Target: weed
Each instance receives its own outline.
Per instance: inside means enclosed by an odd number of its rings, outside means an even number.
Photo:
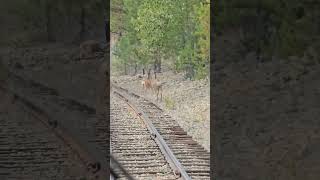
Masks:
[[[173,100],[169,97],[164,97],[165,107],[171,110],[173,110],[175,108],[175,104],[174,100]]]

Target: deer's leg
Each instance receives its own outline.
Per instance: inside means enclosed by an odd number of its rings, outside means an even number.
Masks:
[[[157,92],[157,100],[158,102],[158,97],[159,91],[158,88],[156,94]]]

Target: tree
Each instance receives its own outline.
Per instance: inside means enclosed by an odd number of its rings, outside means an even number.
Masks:
[[[210,16],[209,1],[185,0],[178,1],[174,0],[123,0],[123,7],[119,8],[120,1],[110,5],[115,8],[115,12],[122,18],[120,22],[115,23],[119,17],[110,17],[114,23],[112,29],[121,32],[123,36],[117,44],[121,44],[124,39],[127,43],[127,47],[131,48],[129,53],[123,46],[118,46],[118,53],[126,53],[130,54],[130,59],[122,60],[123,62],[132,61],[135,67],[138,65],[147,68],[147,66],[152,65],[155,72],[161,72],[161,65],[163,60],[169,61],[174,63],[177,71],[186,71],[192,78],[196,75],[200,78],[208,75],[210,34],[209,32]],[[118,58],[125,58],[125,56],[118,56]]]
[[[53,34],[52,21],[52,15],[53,5],[53,1],[49,0],[46,0],[45,3],[45,9],[46,25],[47,39],[50,43],[50,41],[54,41],[55,39]]]
[[[319,14],[315,13],[320,4],[313,0],[311,6],[308,0],[299,1],[295,0],[291,1],[283,0],[279,1],[273,0],[254,1],[250,0],[233,0],[226,2],[217,2],[215,11],[216,15],[216,33],[222,33],[224,29],[235,27],[242,30],[242,42],[246,47],[247,51],[257,47],[256,51],[260,53],[267,58],[274,56],[285,58],[291,55],[302,55],[306,47],[310,46],[313,38],[317,36],[317,23],[314,23]]]
[[[135,30],[137,31],[137,35],[144,47],[147,47],[146,52],[153,56],[154,62],[154,70],[157,72],[161,72],[161,62],[162,54],[166,53],[168,43],[170,43],[170,36],[169,36],[171,29],[170,22],[172,21],[174,13],[174,4],[173,0],[153,1],[147,0],[143,2],[138,11],[138,18],[132,21],[135,26]]]

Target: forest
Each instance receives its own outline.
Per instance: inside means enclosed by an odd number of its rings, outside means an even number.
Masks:
[[[111,1],[111,2],[111,27],[112,35],[119,37],[114,49],[115,66],[121,69],[124,74],[128,74],[128,69],[132,69],[136,72],[137,68],[150,66],[157,71],[161,72],[161,64],[164,62],[169,64],[175,72],[186,72],[187,77],[194,78],[202,78],[208,75],[209,70],[210,28],[210,1],[200,1],[184,0],[178,1],[170,0],[160,1],[140,0],[136,1],[130,0]],[[235,0],[229,1],[218,1],[214,2],[211,17],[211,23],[213,27],[213,44],[215,39],[225,35],[231,30],[236,32],[240,39],[240,44],[235,50],[242,56],[235,59],[244,58],[249,52],[254,51],[258,62],[268,61],[275,57],[285,59],[291,56],[302,57],[308,48],[319,49],[320,45],[319,40],[320,24],[318,19],[320,18],[319,7],[319,2],[312,0],[294,1],[282,0],[278,1],[274,0],[264,0],[260,1],[246,0],[243,1]],[[215,45],[219,49],[219,43]],[[213,51],[216,49],[212,47]]]
[[[134,71],[149,66],[160,72],[162,63],[167,63],[176,72],[185,72],[189,78],[202,78],[207,76],[209,72],[210,46],[210,21],[213,27],[213,43],[215,39],[226,34],[231,29],[237,32],[241,42],[241,46],[235,50],[244,56],[250,51],[254,50],[261,61],[269,60],[273,57],[286,58],[290,56],[302,56],[307,48],[319,49],[320,45],[319,40],[320,24],[319,1],[311,0],[290,0],[263,0],[259,1],[249,0],[243,0],[217,1],[213,3],[213,9],[210,16],[210,0],[165,0],[161,1],[143,0],[112,0],[108,3],[104,0],[93,0],[89,1],[81,0],[4,0],[0,10],[2,27],[0,31],[0,46],[23,46],[40,42],[69,42],[77,44],[88,39],[99,39],[104,40],[104,20],[109,18],[108,10],[110,5],[111,36],[118,36],[118,41],[112,50],[115,67],[121,70],[124,74],[128,74],[130,69]],[[211,48],[215,49],[213,44]]]
[[[107,10],[109,8],[109,4],[104,0],[34,0],[3,0],[0,9],[0,20],[2,25],[0,39],[0,45],[5,46],[28,46],[36,44],[40,42],[45,43],[53,43],[55,42],[70,43],[77,45],[81,42],[88,39],[95,39],[100,38],[105,41],[104,20],[109,18],[109,14]]]
[[[139,69],[151,69],[157,72],[161,72],[161,68],[164,63],[168,65],[175,72],[185,72],[187,78],[194,79],[201,79],[208,76],[209,72],[210,48],[210,0],[159,0],[155,1],[151,0],[111,0],[111,36],[117,36],[118,40],[111,51],[114,59],[114,67],[121,70],[123,74],[127,74],[133,69],[135,75]]]
[[[240,37],[242,47],[236,50],[241,51],[244,56],[248,51],[253,50],[256,52],[258,61],[269,60],[273,57],[283,58],[287,58],[290,56],[299,56],[301,57],[308,47],[312,47],[315,49],[319,49],[320,45],[319,41],[320,25],[319,1],[309,0],[263,0],[259,1],[249,0],[233,0],[229,1],[216,1],[213,9],[214,15],[213,25],[214,27],[214,36],[217,37],[222,35],[229,29],[236,29]]]

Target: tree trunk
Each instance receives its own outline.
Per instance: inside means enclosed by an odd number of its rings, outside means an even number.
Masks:
[[[137,73],[137,64],[135,62],[135,70],[134,75],[138,74]]]
[[[158,54],[158,73],[161,73],[161,61],[162,57],[159,51]]]
[[[148,79],[150,79],[151,71],[151,69],[149,69],[148,72]]]
[[[80,34],[80,41],[83,41],[84,39],[85,33],[86,29],[85,31],[86,26],[85,22],[86,12],[84,7],[82,7],[81,10],[81,14],[80,23],[81,27]]]
[[[161,57],[159,57],[158,60],[157,64],[158,70],[157,68],[157,73],[161,73]]]
[[[256,45],[256,50],[257,62],[260,62],[261,58],[261,42],[260,44],[262,31],[261,22],[262,24],[261,19],[261,5],[259,0],[258,6],[256,11],[257,15],[256,32],[255,31],[256,37],[255,36]]]
[[[50,42],[54,41],[54,39],[52,29],[51,16],[51,12],[52,8],[50,3],[47,0],[46,5],[45,15],[46,19],[46,26],[47,36],[47,40]]]
[[[71,34],[70,33],[70,29],[72,33],[73,28],[72,30],[71,28],[69,27],[73,25],[72,22],[72,3],[67,3],[66,6],[66,19],[65,23],[66,23],[63,29],[63,33],[64,37],[70,37]]]
[[[105,33],[106,43],[110,42],[110,34],[109,36],[110,28],[110,24],[108,19],[105,19]]]
[[[124,72],[126,76],[127,74],[127,63],[124,63]]]
[[[109,22],[110,16],[110,5],[109,1],[101,0],[101,3],[104,10],[104,22],[105,28],[104,26],[105,31],[105,35],[106,43],[108,44],[110,41],[110,20]],[[120,35],[121,37],[121,32]]]
[[[155,61],[155,66],[154,64],[155,68],[154,67],[155,71],[155,72],[160,73],[161,71],[161,58],[160,53],[158,48]]]
[[[156,56],[154,63],[154,72],[158,71],[157,70],[157,58]]]

